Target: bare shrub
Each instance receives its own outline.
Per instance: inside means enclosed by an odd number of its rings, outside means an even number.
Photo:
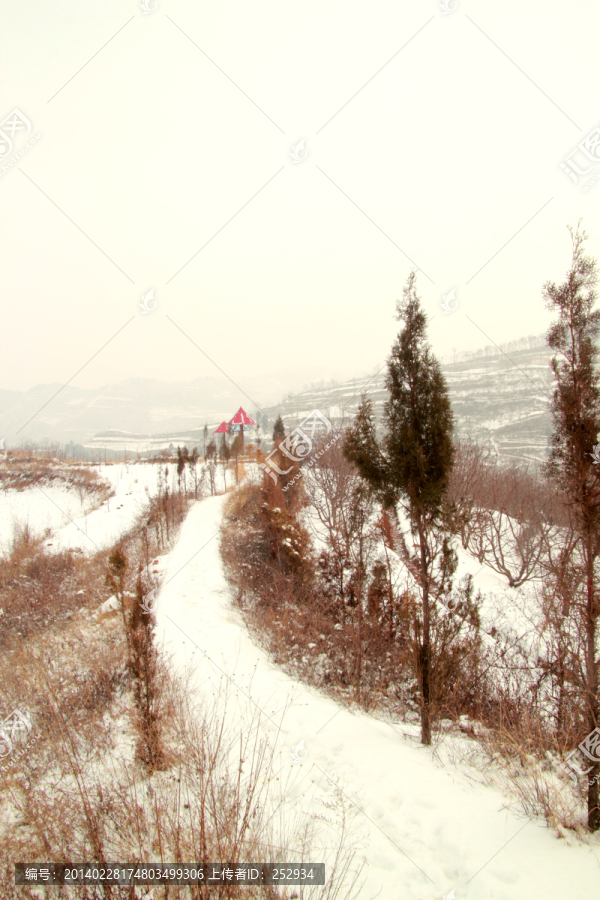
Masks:
[[[131,666],[134,678],[134,693],[138,714],[137,721],[140,738],[138,755],[150,772],[166,767],[161,730],[161,716],[163,705],[163,687],[165,676],[164,667],[160,665],[160,660],[154,641],[155,616],[153,612],[144,612],[142,605],[150,587],[140,568],[137,579],[135,595],[128,604],[127,619],[128,640],[131,653]]]
[[[89,608],[102,602],[108,595],[104,584],[105,572],[103,559],[96,557],[86,561],[81,553],[71,550],[53,554],[44,548],[42,539],[32,538],[27,528],[16,533],[12,551],[4,560],[0,560],[0,647],[5,646],[15,636],[23,638],[32,637],[58,621],[67,622],[80,608]]]
[[[237,599],[255,635],[284,668],[336,694],[343,701],[350,690],[365,708],[392,706],[409,715],[417,711],[416,651],[421,625],[409,571],[400,562],[401,539],[397,523],[383,510],[377,517],[374,502],[366,498],[353,468],[334,445],[296,486],[295,494],[266,477],[262,485],[245,484],[228,500],[222,534],[222,553]],[[433,642],[432,707],[436,715],[459,715],[465,703],[471,711],[480,693],[476,686],[482,663],[476,598],[469,583],[455,591],[460,614],[448,615],[444,606],[433,614]],[[324,540],[326,547],[315,557],[307,534],[297,519],[310,524],[316,539]],[[452,584],[448,580],[433,584],[439,595]],[[305,495],[311,502],[312,519],[305,514]]]
[[[49,757],[42,778],[30,756],[12,773],[1,796],[5,810],[22,827],[3,829],[0,886],[8,889],[14,878],[15,859],[51,858],[55,862],[83,859],[103,864],[114,859],[135,862],[203,863],[225,861],[270,862],[274,855],[284,859],[310,855],[315,838],[314,819],[297,828],[282,825],[279,811],[284,799],[275,788],[274,750],[261,732],[260,714],[256,714],[241,734],[229,723],[227,692],[198,705],[190,679],[164,678],[171,714],[166,724],[172,767],[149,775],[146,766],[138,767],[134,750],[123,747],[116,753],[114,724],[95,715],[96,737],[75,727],[66,712],[59,684],[36,668],[36,687],[49,697],[42,741]],[[350,897],[356,880],[347,812],[343,803],[342,816],[334,821],[340,839],[334,847],[326,888],[304,888],[298,896]],[[240,889],[228,883],[206,887],[177,889],[180,896],[234,898]],[[248,897],[289,897],[289,891],[281,895],[273,888],[247,886],[245,892]],[[131,896],[130,888],[88,889],[87,897],[98,897],[104,892],[119,897]],[[154,888],[157,895],[169,897],[169,887]]]
[[[192,681],[171,676],[152,644],[153,620],[141,613],[140,600],[147,588],[143,567],[148,539],[143,519],[116,549],[81,563],[102,595],[115,588],[124,601],[125,621],[118,609],[101,615],[82,604],[66,622],[57,612],[32,638],[8,635],[6,651],[0,657],[0,679],[3,684],[1,717],[18,707],[33,724],[25,753],[11,756],[0,772],[0,896],[15,898],[14,861],[24,859],[51,859],[57,862],[81,859],[103,863],[109,860],[172,862],[208,862],[251,859],[258,861],[311,856],[314,828],[310,821],[297,829],[274,826],[282,820],[272,750],[256,717],[241,734],[228,714],[227,697],[220,693],[217,701],[198,696]],[[354,875],[348,819],[334,823],[341,838],[327,855],[329,883],[325,888],[299,888],[299,896],[351,897]],[[178,889],[178,896],[231,898],[240,892],[231,884],[218,887]],[[79,887],[81,897],[133,897],[130,887]],[[270,888],[246,887],[247,897],[289,897]],[[37,558],[38,578],[43,582],[46,557]],[[154,897],[169,897],[169,887],[156,887]],[[130,636],[130,655],[126,650],[127,628]],[[107,569],[113,584],[105,584]],[[136,596],[129,590],[135,578]]]
[[[464,547],[474,553],[481,563],[485,563],[507,579],[509,586],[517,587],[534,577],[540,577],[543,558],[548,544],[556,538],[558,527],[565,519],[555,494],[540,476],[524,467],[514,465],[502,466],[491,463],[489,452],[473,443],[465,442],[459,445],[454,468],[451,475],[448,496],[449,506],[448,517],[452,528],[460,537]]]

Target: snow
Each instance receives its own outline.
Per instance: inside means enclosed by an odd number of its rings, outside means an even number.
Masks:
[[[113,544],[134,525],[141,511],[147,506],[149,493],[151,497],[157,493],[157,465],[149,463],[136,464],[121,463],[110,465],[102,465],[98,467],[98,475],[110,483],[115,493],[97,509],[65,526],[53,536],[52,542],[55,549],[77,548],[87,552],[109,547]],[[170,474],[175,469],[171,465]]]
[[[83,516],[83,509],[77,492],[72,489],[47,485],[38,487],[31,486],[21,491],[14,489],[0,491],[0,552],[5,553],[9,550],[14,536],[19,528],[28,525],[33,536],[40,537],[44,535],[47,529],[53,531],[68,522],[68,517],[75,519]]]
[[[148,492],[152,497],[157,491],[157,463],[119,463],[102,465],[93,468],[100,478],[110,483],[115,493],[97,509],[90,511],[90,501],[86,498],[83,508],[77,492],[71,489],[43,485],[39,487],[31,486],[22,491],[11,489],[0,492],[0,551],[6,551],[10,545],[17,524],[29,522],[36,536],[44,536],[46,528],[53,533],[46,539],[46,547],[53,552],[68,549],[78,549],[86,553],[93,553],[111,546],[135,524],[137,518],[148,502]],[[172,464],[169,468],[169,479],[174,476],[175,468]]]
[[[279,670],[250,638],[240,614],[232,604],[219,552],[219,533],[224,497],[214,497],[193,505],[167,563],[163,585],[157,597],[157,632],[176,669],[184,671],[190,663],[196,667],[199,698],[217,687],[224,674],[237,692],[240,729],[250,722],[251,710],[259,707],[264,714],[264,726],[280,756],[290,820],[301,811],[307,815],[322,810],[322,802],[332,799],[329,775],[357,809],[362,839],[354,845],[366,859],[360,900],[439,900],[454,889],[456,900],[533,900],[590,899],[597,896],[600,850],[593,837],[587,845],[559,841],[542,819],[525,819],[504,808],[507,801],[500,791],[477,782],[466,769],[436,764],[431,750],[418,744],[415,728],[405,723],[387,724],[359,711],[350,711]],[[303,741],[307,754],[300,764],[291,751]]]
[[[97,615],[105,614],[110,612],[115,611],[120,609],[120,604],[118,599],[115,594],[113,595],[97,607]]]

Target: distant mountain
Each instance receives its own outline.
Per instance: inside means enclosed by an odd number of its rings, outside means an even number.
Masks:
[[[96,389],[85,390],[68,385],[41,385],[24,392],[0,390],[0,437],[4,437],[9,448],[24,440],[85,443],[100,431],[117,430],[138,437],[148,435],[185,432],[203,427],[205,422],[221,422],[227,413],[230,419],[242,402],[249,411],[254,407],[252,401],[246,397],[224,376],[202,378],[186,383],[167,383],[146,379],[134,379]],[[265,397],[272,402],[281,395],[283,388],[275,379],[249,378],[242,387],[252,396]]]
[[[288,432],[316,407],[336,425],[352,420],[364,390],[372,400],[376,414],[381,418],[386,395],[384,384],[386,369],[385,364],[377,374],[340,383],[322,382],[261,409],[224,377],[204,377],[190,383],[166,383],[139,378],[93,391],[45,384],[24,392],[0,391],[0,437],[5,437],[8,448],[25,436],[34,440],[46,439],[84,444],[87,448],[146,452],[172,445],[202,446],[203,423],[207,422],[211,433],[223,419],[230,419],[240,405],[263,426],[264,447],[269,445],[274,421],[281,414]],[[539,460],[545,456],[551,425],[549,402],[554,381],[549,365],[551,353],[542,336],[533,336],[496,347],[457,354],[441,361],[447,380],[459,435],[468,435],[496,446],[500,455]],[[250,378],[241,386],[252,396],[277,396],[277,380]],[[14,434],[31,417],[35,417],[19,435]],[[256,438],[251,430],[247,440]]]

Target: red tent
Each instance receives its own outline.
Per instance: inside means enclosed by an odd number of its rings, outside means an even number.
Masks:
[[[256,423],[253,419],[248,416],[241,406],[238,411],[230,421],[229,424],[232,425],[255,425]]]
[[[250,425],[255,425],[256,423],[252,418],[248,416],[241,406],[229,423],[233,430],[237,430],[239,428],[241,435],[241,445],[242,455],[244,452],[244,428]]]

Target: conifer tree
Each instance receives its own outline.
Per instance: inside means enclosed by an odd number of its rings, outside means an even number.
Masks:
[[[196,500],[197,498],[198,477],[197,470],[197,462],[199,458],[198,448],[195,445],[192,452],[188,457],[187,461],[190,471],[190,475],[193,476],[194,490],[194,494]]]
[[[240,433],[238,433],[235,437],[231,446],[231,456],[236,457],[240,455],[242,446]]]
[[[416,558],[407,553],[407,559],[421,587],[422,621],[418,644],[418,669],[421,698],[421,739],[424,744],[431,743],[431,641],[430,604],[436,564],[441,572],[441,584],[445,583],[456,567],[456,559],[446,540],[439,541],[443,504],[454,455],[452,436],[453,418],[446,383],[439,364],[426,341],[427,319],[416,292],[416,273],[412,270],[403,289],[403,299],[397,305],[397,318],[403,325],[389,357],[386,384],[389,396],[384,408],[385,436],[378,442],[371,404],[365,397],[344,444],[344,454],[354,463],[374,494],[395,514],[397,501],[401,502],[409,519],[413,538],[418,540]]]
[[[285,429],[283,421],[280,414],[274,424],[273,433],[273,440],[274,442],[285,437]]]
[[[579,552],[583,567],[582,586],[574,608],[578,613],[584,651],[580,666],[583,682],[586,734],[591,734],[599,727],[598,628],[600,609],[597,564],[600,554],[600,468],[595,441],[600,440],[600,377],[596,368],[600,327],[600,311],[594,308],[598,277],[596,260],[584,253],[583,244],[588,235],[569,227],[572,240],[572,263],[563,284],[545,283],[543,293],[547,307],[559,315],[548,331],[548,344],[556,353],[551,362],[556,384],[552,401],[553,430],[546,472],[563,492],[573,512],[579,537]],[[600,828],[598,782],[600,764],[596,762],[588,772],[588,826],[593,832]]]
[[[205,456],[205,461],[207,465],[210,483],[211,492],[211,496],[214,496],[216,489],[216,475],[217,465],[216,461],[217,457],[217,444],[215,439],[213,436],[206,447]]]
[[[223,433],[221,436],[221,442],[219,450],[219,455],[222,461],[223,465],[224,484],[226,490],[226,478],[227,468],[231,455],[231,447],[227,438],[227,434]]]
[[[181,478],[184,471],[185,463],[183,454],[179,446],[177,448],[177,459],[178,457],[177,469],[178,481],[179,493],[181,493]]]

